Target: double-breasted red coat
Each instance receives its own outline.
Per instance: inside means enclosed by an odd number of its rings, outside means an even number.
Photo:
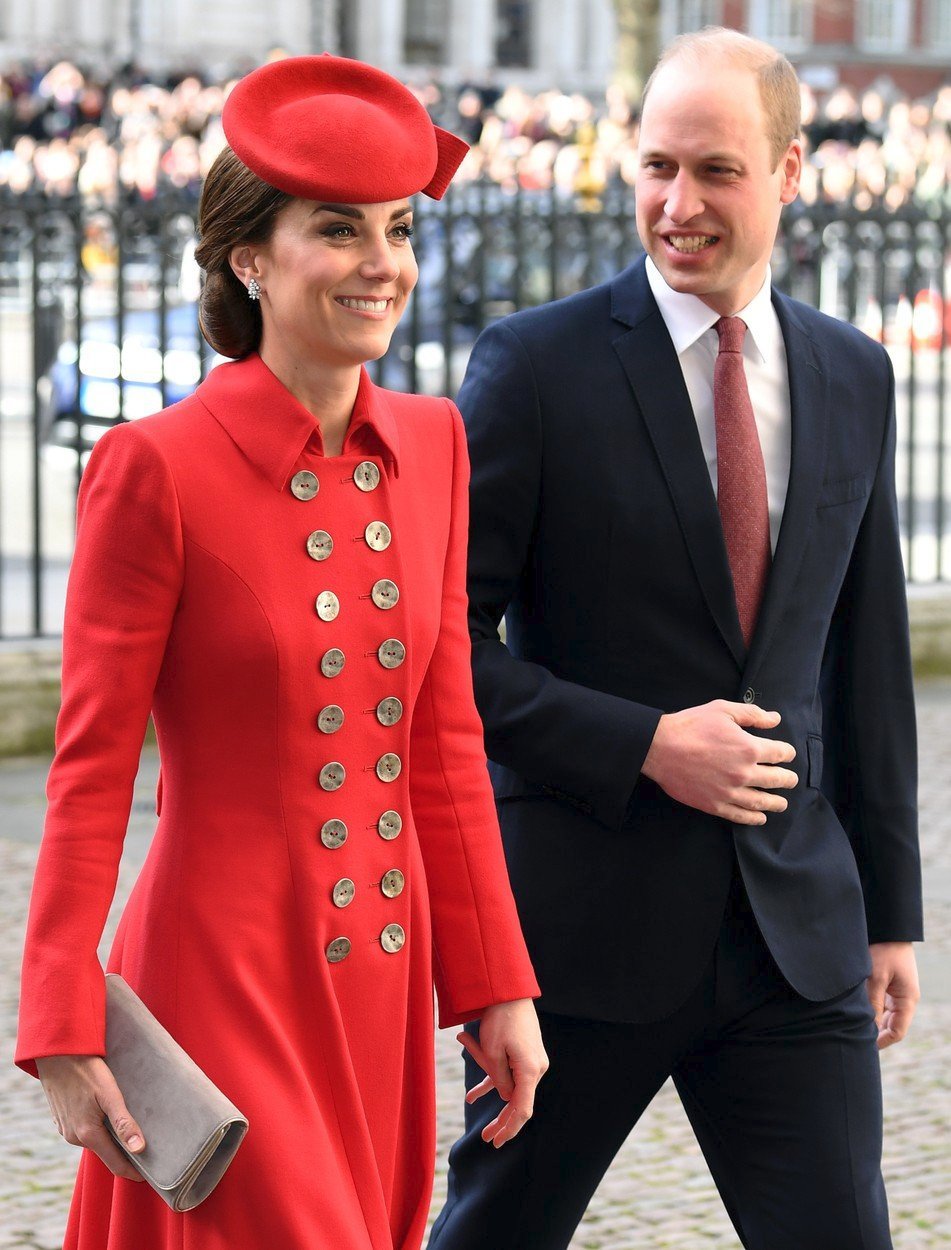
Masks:
[[[104,984],[96,950],[113,891],[146,717],[153,712],[162,762],[158,831],[123,916],[109,963],[250,1120],[250,1132],[219,1188],[193,1213],[174,1215],[146,1185],[114,1179],[96,1157],[84,1151],[66,1239],[69,1250],[416,1250],[425,1227],[434,1165],[433,980],[443,1026],[463,1022],[490,1004],[538,994],[507,882],[472,690],[464,581],[468,468],[462,424],[449,401],[385,393],[363,376],[342,456],[324,458],[315,421],[256,356],[217,367],[193,396],[163,413],[111,431],[98,443],[84,475],[64,637],[63,702],[26,944],[17,1061],[29,1070],[40,1055],[104,1053]]]

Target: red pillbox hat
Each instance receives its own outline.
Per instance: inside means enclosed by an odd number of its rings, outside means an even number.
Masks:
[[[222,117],[224,133],[235,155],[265,182],[296,197],[343,203],[384,203],[421,192],[440,200],[469,147],[464,141],[437,126],[409,89],[387,73],[355,60],[324,54],[287,58],[264,65],[237,82],[226,102]]]

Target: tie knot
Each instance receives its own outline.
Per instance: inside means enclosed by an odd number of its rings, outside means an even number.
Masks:
[[[719,338],[719,353],[730,352],[742,353],[743,344],[747,329],[746,323],[739,317],[721,317],[714,326]]]

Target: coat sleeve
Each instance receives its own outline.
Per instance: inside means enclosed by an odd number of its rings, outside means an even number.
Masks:
[[[33,888],[25,941],[16,1063],[35,1075],[35,1058],[60,1054],[104,1054],[104,980],[97,949],[114,892],[138,764],[152,698],[183,579],[183,548],[177,499],[168,466],[149,438],[132,424],[108,432],[95,447],[82,478],[78,507],[76,547],[70,571],[64,628],[62,703],[56,730],[56,751],[48,782],[48,810]]]
[[[541,405],[533,360],[519,336],[502,322],[486,331],[475,345],[459,400],[467,431],[472,466],[470,554],[468,580],[475,691],[489,757],[531,783],[582,808],[612,829],[622,825],[662,711],[557,677],[548,668],[515,655],[499,638],[499,623],[532,567],[535,537],[542,501],[543,434]]]
[[[885,431],[878,468],[831,627],[823,668],[823,737],[831,750],[822,782],[851,841],[863,887],[870,942],[917,940],[922,937],[922,893],[917,821],[917,763],[915,711],[904,571],[900,546],[895,480],[896,425],[893,376],[890,362],[882,353],[888,376],[882,387],[887,396]]]
[[[540,995],[524,942],[509,882],[485,757],[482,728],[473,697],[470,643],[467,630],[465,576],[468,523],[468,460],[461,418],[453,408],[452,486],[450,532],[444,576],[440,626],[435,648],[416,703],[410,743],[410,796],[427,877],[433,929],[434,971],[441,1028],[475,1019],[488,1005]]]

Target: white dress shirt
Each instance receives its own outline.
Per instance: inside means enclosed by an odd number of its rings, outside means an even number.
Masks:
[[[764,460],[767,483],[771,544],[775,552],[787,491],[790,467],[791,421],[786,353],[781,330],[770,296],[770,272],[768,267],[763,285],[750,302],[736,314],[748,325],[743,348],[744,369]],[[649,257],[646,261],[647,279],[676,350],[693,410],[714,493],[717,488],[717,457],[713,389],[714,368],[719,342],[714,326],[720,315],[695,295],[673,291]]]

